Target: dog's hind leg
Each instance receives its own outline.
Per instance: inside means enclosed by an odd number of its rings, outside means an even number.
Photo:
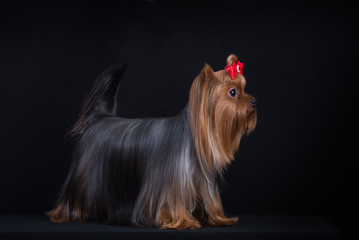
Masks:
[[[50,211],[46,212],[51,222],[81,222],[86,220],[88,216],[88,209],[84,205],[84,185],[80,183],[83,182],[78,178],[75,180],[71,178],[74,174],[70,173],[65,182],[59,194],[59,198],[54,208]]]

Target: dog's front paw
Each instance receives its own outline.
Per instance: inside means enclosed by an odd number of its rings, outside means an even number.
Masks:
[[[210,217],[208,221],[209,225],[212,226],[218,227],[227,226],[232,226],[236,224],[238,220],[238,217],[229,218],[218,216],[214,216],[216,217]]]
[[[178,221],[176,222],[171,222],[167,224],[163,225],[161,225],[161,229],[169,229],[184,230],[188,229],[193,230],[201,228],[201,226],[198,221]]]

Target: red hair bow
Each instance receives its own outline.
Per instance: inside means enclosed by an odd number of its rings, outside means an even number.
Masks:
[[[230,74],[230,76],[232,80],[236,77],[237,73],[239,73],[243,75],[243,63],[242,63],[238,60],[237,64],[236,65],[234,61],[232,64],[233,65],[229,65],[225,67],[225,70],[229,72]]]

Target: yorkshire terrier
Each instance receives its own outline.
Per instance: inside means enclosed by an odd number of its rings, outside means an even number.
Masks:
[[[129,119],[121,118],[116,115],[118,88],[121,77],[126,67],[122,65],[112,66],[99,76],[83,107],[81,114],[69,134],[77,139],[73,155],[73,162],[68,175],[60,192],[54,209],[47,213],[52,222],[76,222],[88,219],[103,220],[112,224],[157,227],[164,229],[199,229],[201,225],[218,226],[230,226],[235,224],[239,218],[227,218],[224,213],[220,197],[217,180],[227,166],[234,158],[234,154],[238,149],[241,137],[255,129],[257,114],[255,98],[244,92],[246,81],[243,75],[243,64],[238,60],[236,55],[232,54],[227,58],[227,67],[215,73],[207,63],[192,84],[189,95],[189,102],[183,111],[174,117],[164,118]]]

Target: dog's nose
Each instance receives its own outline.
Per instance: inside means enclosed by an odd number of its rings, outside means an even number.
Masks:
[[[250,99],[250,105],[251,103],[252,107],[256,107],[257,103],[256,99],[252,99],[251,101]]]

